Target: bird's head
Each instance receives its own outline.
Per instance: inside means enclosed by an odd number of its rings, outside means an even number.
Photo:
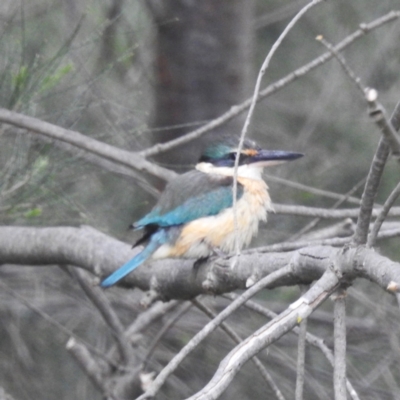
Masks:
[[[302,157],[304,155],[300,153],[278,150],[266,150],[257,145],[254,141],[246,139],[239,155],[238,152],[238,145],[239,141],[237,137],[231,137],[231,138],[219,141],[207,147],[201,156],[195,168],[206,173],[213,173],[230,176],[233,176],[236,157],[239,156],[238,169],[238,176],[249,177],[255,179],[261,179],[261,174],[264,167],[276,165]]]

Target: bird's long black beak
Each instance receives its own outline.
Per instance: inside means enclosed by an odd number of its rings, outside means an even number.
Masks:
[[[258,150],[253,153],[247,160],[248,164],[256,164],[262,166],[271,166],[280,164],[286,162],[295,160],[304,156],[304,154],[295,152],[284,151],[280,150]]]

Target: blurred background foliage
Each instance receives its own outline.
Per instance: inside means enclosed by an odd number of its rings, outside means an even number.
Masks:
[[[251,96],[257,71],[268,51],[295,12],[307,2],[277,0],[221,1],[216,5],[209,1],[73,0],[2,0],[0,9],[0,106],[71,129],[124,149],[139,150],[190,131]],[[88,224],[130,242],[135,234],[126,232],[129,224],[148,211],[154,202],[154,197],[139,188],[129,177],[113,173],[88,161],[83,154],[72,155],[62,144],[3,125],[0,129],[0,224],[39,226]],[[252,135],[262,146],[304,152],[307,156],[296,164],[290,164],[268,171],[272,175],[339,193],[345,193],[366,176],[380,134],[368,117],[365,102],[334,59],[259,103],[251,127]],[[2,290],[0,312],[0,384],[17,399],[101,398],[64,350],[65,335],[22,304],[8,292]],[[393,398],[393,384],[400,375],[397,365],[391,380],[374,369],[376,354],[389,354],[398,336],[399,325],[387,327],[385,316],[393,312],[393,299],[361,282],[359,291],[350,290],[349,304],[353,314],[349,331],[350,373],[358,379],[362,398]],[[321,33],[330,43],[336,43],[357,29],[360,23],[369,22],[398,6],[398,0],[386,0],[370,4],[360,0],[324,2],[307,14],[287,37],[272,62],[263,82],[265,87],[326,51],[314,38]],[[98,314],[68,275],[58,269],[18,268],[2,266],[1,276],[5,283],[71,330],[104,351],[111,342],[111,336]],[[399,98],[400,24],[396,21],[366,35],[343,52],[349,64],[366,85],[377,89],[382,103],[390,113]],[[173,386],[185,383],[183,393],[189,394],[209,379],[221,355],[230,348],[222,333],[216,333],[205,346],[186,362],[161,398],[173,398]],[[290,399],[294,390],[296,337],[289,334],[263,358]],[[152,368],[157,369],[207,321],[197,310],[186,320],[177,323],[160,346]],[[331,369],[312,348],[307,355],[310,367],[306,390],[310,398],[331,398]],[[263,226],[255,244],[268,244],[283,240],[305,224],[306,219],[271,215],[267,228]],[[270,181],[273,200],[278,203],[330,207],[336,201]],[[157,158],[157,162],[181,172],[191,167],[197,159],[199,146],[207,138]],[[223,398],[266,398],[259,385],[250,364]],[[110,295],[123,321],[128,325],[139,311],[140,293],[115,290]],[[276,312],[299,295],[297,287],[273,291],[260,297]],[[326,304],[311,320],[312,330],[331,343],[330,305]],[[231,319],[241,335],[245,336],[265,321],[243,310]],[[390,161],[377,202],[383,202],[398,180],[398,165]],[[243,123],[242,115],[210,134],[239,133]],[[146,347],[164,322],[160,320],[144,333],[142,347]],[[386,251],[398,258],[398,245],[393,242]],[[384,368],[393,367],[393,361],[383,355]],[[220,300],[208,299],[217,310],[222,306]],[[378,301],[366,301],[365,289]],[[197,372],[190,371],[195,359]],[[159,190],[163,183],[152,181]],[[386,307],[377,309],[378,302]]]

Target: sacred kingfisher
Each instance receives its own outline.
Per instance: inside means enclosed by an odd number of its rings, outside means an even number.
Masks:
[[[143,236],[133,245],[145,244],[144,249],[133,258],[101,282],[103,288],[112,286],[148,259],[173,258],[206,258],[218,251],[226,253],[234,252],[237,239],[240,248],[249,244],[252,237],[257,233],[259,221],[266,221],[268,211],[272,209],[268,188],[261,175],[264,167],[294,160],[304,155],[293,152],[262,149],[251,140],[245,140],[239,155],[237,150],[238,140],[236,136],[209,146],[202,155],[194,170],[181,175],[168,183],[158,202],[150,212],[130,227],[144,230]],[[237,156],[239,157],[237,173],[237,198],[236,205],[237,231],[235,231],[235,220],[233,206],[234,163]]]

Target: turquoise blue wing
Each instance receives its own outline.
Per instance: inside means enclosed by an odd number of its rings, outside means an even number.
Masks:
[[[151,224],[164,227],[179,225],[189,222],[202,217],[216,215],[225,209],[231,207],[233,203],[232,189],[233,181],[232,177],[205,174],[198,171],[192,171],[177,178],[168,185],[156,205],[150,213],[134,224],[134,228],[140,228]],[[243,195],[243,189],[242,185],[238,184],[238,199]]]

